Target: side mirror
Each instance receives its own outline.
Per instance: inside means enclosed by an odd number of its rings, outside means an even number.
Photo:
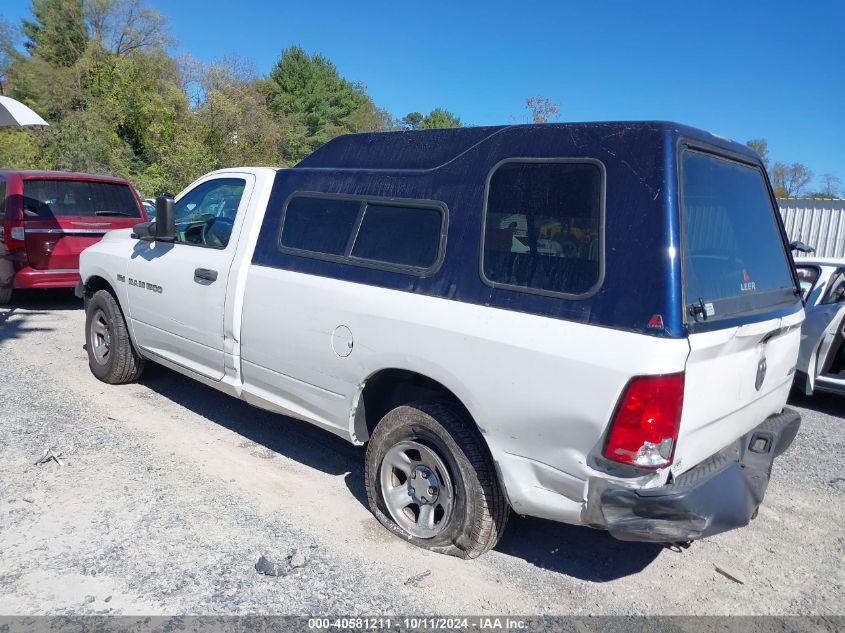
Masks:
[[[175,211],[174,198],[166,194],[156,197],[156,219],[151,228],[154,238],[159,241],[174,241],[176,234]]]
[[[174,241],[176,236],[175,221],[174,201],[173,197],[168,194],[164,194],[156,198],[156,219],[149,222],[136,224],[133,228],[132,238],[147,241],[157,241],[170,242]]]
[[[795,240],[790,243],[791,250],[793,250],[804,253],[811,253],[815,252],[815,248],[809,246],[799,240]]]
[[[154,239],[152,233],[155,227],[155,220],[137,224],[134,227],[130,238],[151,241]]]

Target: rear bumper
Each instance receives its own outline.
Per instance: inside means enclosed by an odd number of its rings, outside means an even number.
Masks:
[[[39,270],[26,266],[16,271],[13,280],[13,287],[18,289],[39,288],[56,288],[75,287],[80,279],[78,269],[44,270]]]
[[[632,489],[620,487],[600,478],[590,479],[586,515],[593,526],[606,528],[616,539],[631,541],[664,542],[690,541],[747,525],[755,515],[763,499],[769,480],[773,460],[790,446],[800,426],[800,414],[785,408],[782,413],[769,418],[748,434],[719,453],[676,478],[671,484],[649,489]]]

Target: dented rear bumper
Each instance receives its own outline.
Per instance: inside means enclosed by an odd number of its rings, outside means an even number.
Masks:
[[[732,445],[676,478],[671,484],[649,489],[630,489],[601,478],[590,479],[586,513],[589,524],[607,529],[615,538],[628,541],[671,542],[690,541],[747,525],[754,516],[763,499],[769,480],[773,460],[790,446],[800,426],[800,414],[790,409],[785,409],[782,413],[771,417]]]

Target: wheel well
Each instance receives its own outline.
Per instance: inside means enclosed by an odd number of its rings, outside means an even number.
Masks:
[[[85,283],[85,291],[86,295],[91,296],[99,290],[106,290],[115,295],[114,291],[110,283],[104,278],[97,276],[92,276],[87,279]]]
[[[372,376],[366,381],[361,398],[363,408],[359,406],[359,411],[363,409],[364,419],[356,419],[356,435],[363,440],[369,438],[379,421],[390,411],[398,406],[419,400],[430,400],[435,399],[448,400],[457,405],[468,418],[472,419],[470,413],[457,396],[442,384],[426,376],[409,370],[391,369],[383,369]]]
[[[85,281],[84,288],[85,306],[87,311],[87,303],[97,291],[105,290],[113,296],[121,315],[126,323],[127,329],[130,332],[129,337],[130,342],[137,354],[143,358],[140,350],[136,343],[123,307],[117,294],[109,281],[102,277],[94,275],[90,277]]]

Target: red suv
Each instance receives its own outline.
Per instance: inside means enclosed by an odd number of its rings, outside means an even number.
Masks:
[[[43,288],[74,287],[79,279],[79,256],[82,250],[100,240],[107,231],[131,227],[147,219],[142,203],[132,185],[124,179],[108,176],[64,172],[0,170],[0,304],[10,302],[13,288]]]

